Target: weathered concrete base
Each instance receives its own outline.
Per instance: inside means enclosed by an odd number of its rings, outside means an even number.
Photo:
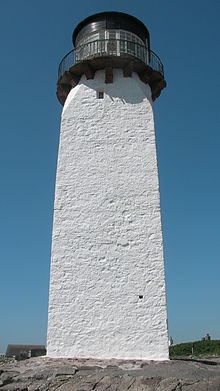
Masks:
[[[209,365],[202,362],[183,361],[177,360],[158,362],[153,361],[109,360],[105,361],[86,359],[53,359],[46,357],[39,357],[23,361],[7,364],[0,363],[0,390],[9,391],[51,391],[55,390],[64,391],[91,391],[93,390],[102,391],[106,390],[111,391],[178,391],[204,391],[216,391],[220,390],[220,362],[216,362],[216,365]]]

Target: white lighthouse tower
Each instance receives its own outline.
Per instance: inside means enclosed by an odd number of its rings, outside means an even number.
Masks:
[[[149,33],[144,24],[133,16],[117,12],[106,12],[90,16],[79,24],[73,32],[74,49],[64,57],[60,64],[57,91],[57,97],[63,105],[61,124],[55,195],[50,282],[47,354],[51,357],[77,357],[163,360],[168,359],[168,338],[163,246],[153,107],[153,102],[166,85],[161,61],[150,49]]]

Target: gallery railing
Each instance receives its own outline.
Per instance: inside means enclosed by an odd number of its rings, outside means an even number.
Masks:
[[[149,51],[145,46],[135,42],[123,40],[111,39],[102,39],[89,42],[74,49],[69,52],[62,60],[59,66],[58,71],[58,78],[59,78],[74,65],[84,60],[90,59],[95,57],[108,56],[123,56],[127,55],[127,54],[139,59],[154,70],[158,71],[164,76],[163,65],[159,58],[153,51]]]

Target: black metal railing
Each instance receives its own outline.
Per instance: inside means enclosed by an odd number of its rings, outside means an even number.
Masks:
[[[69,52],[62,60],[59,66],[58,71],[58,78],[59,78],[74,65],[84,60],[96,57],[107,56],[105,55],[116,56],[122,56],[126,54],[130,55],[137,58],[143,62],[154,70],[158,71],[164,76],[163,68],[163,64],[159,58],[153,51],[149,51],[146,47],[135,42],[123,40],[111,39],[103,39],[89,42],[74,49]]]

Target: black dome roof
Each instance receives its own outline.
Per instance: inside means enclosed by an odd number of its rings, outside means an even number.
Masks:
[[[139,20],[135,17],[131,15],[125,13],[110,11],[112,12],[104,12],[95,14],[88,17],[79,23],[75,29],[72,37],[73,45],[76,46],[76,42],[77,38],[95,31],[103,29],[120,29],[132,32],[141,38],[145,42],[147,39],[149,48],[149,42],[150,38],[149,33],[145,25]]]

